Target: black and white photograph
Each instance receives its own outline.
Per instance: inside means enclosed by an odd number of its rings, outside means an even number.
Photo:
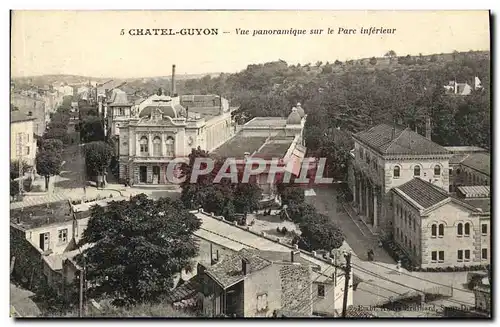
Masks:
[[[492,13],[484,10],[10,10],[10,231],[10,316],[16,320],[28,318],[164,318],[209,320],[242,318],[289,319],[492,319],[493,250],[491,208],[492,86],[490,46]]]

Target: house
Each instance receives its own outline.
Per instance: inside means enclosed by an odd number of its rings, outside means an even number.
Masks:
[[[489,185],[489,165],[489,160],[485,160],[487,156],[478,156],[483,158],[483,162],[474,161],[469,160],[465,163],[473,166],[468,168],[467,168],[461,167],[461,163],[469,156],[477,154],[481,153],[485,154],[489,153],[485,149],[474,146],[446,146],[445,148],[453,154],[449,161],[449,168],[450,166],[449,176],[450,184],[449,191],[454,192],[457,186],[462,185],[466,182],[474,182],[474,177],[471,171],[476,171],[476,182],[482,183],[484,185]],[[488,176],[480,176],[477,172],[481,170],[483,167],[487,167]]]
[[[240,226],[199,210],[193,213],[203,222],[200,228],[193,233],[198,243],[199,253],[193,260],[196,265],[190,272],[183,270],[179,276],[189,284],[194,277],[199,284],[213,285],[212,289],[206,289],[201,301],[209,314],[231,313],[248,316],[262,316],[266,301],[268,305],[265,315],[272,315],[275,309],[284,309],[309,315],[309,305],[312,305],[312,313],[321,315],[336,316],[341,312],[343,299],[345,279],[344,258],[339,254],[335,258],[324,258],[314,252],[310,253],[285,244],[277,238],[252,231],[250,226]],[[243,297],[233,300],[240,304],[235,307],[227,304],[228,295],[224,296],[222,291],[234,291],[239,295],[243,289]],[[307,294],[298,295],[294,293],[307,288],[312,296],[306,307],[296,298]],[[248,259],[248,277],[243,277],[242,257]],[[352,275],[349,281],[348,305],[352,305]],[[194,298],[196,293],[192,292],[183,298],[176,298],[177,303]],[[294,286],[280,290],[284,282]],[[297,273],[303,277],[287,279]],[[274,286],[267,285],[267,277]],[[288,292],[285,300],[281,292]],[[226,282],[226,277],[237,283]],[[273,291],[264,291],[259,285]],[[245,294],[254,294],[247,299]],[[207,272],[208,276],[201,278]]]
[[[308,316],[312,315],[313,308],[312,268],[308,261],[300,259],[300,251],[289,254],[283,252],[263,251],[243,249],[234,254],[221,258],[214,264],[206,267],[200,264],[197,273],[201,275],[203,299],[203,312],[210,316],[224,315],[242,317],[271,317],[275,310],[292,310]]]
[[[34,118],[34,132],[37,136],[41,136],[44,134],[49,116],[49,113],[46,109],[45,102],[38,93],[34,93],[30,96],[17,93],[13,93],[11,96],[11,104],[18,108],[18,110],[26,115],[30,116]]]
[[[355,146],[349,166],[350,171],[348,181],[350,189],[353,195],[353,204],[361,216],[371,228],[383,234],[390,235],[394,229],[392,217],[393,210],[391,189],[402,185],[416,177],[420,177],[441,188],[448,191],[449,187],[449,160],[453,154],[431,140],[430,129],[430,123],[428,120],[425,137],[408,128],[396,125],[380,124],[366,130],[353,135]]]
[[[423,268],[439,268],[490,264],[490,241],[491,237],[490,220],[490,201],[489,188],[458,187],[457,195],[452,196],[442,188],[421,178],[415,178],[402,185],[393,188],[391,192],[393,196],[392,203],[394,212],[393,231],[393,239],[408,256],[414,265]]]
[[[35,125],[35,117],[26,114],[17,110],[15,111],[11,111],[10,120],[10,140],[11,144],[10,149],[10,161],[16,161],[21,159],[33,168],[35,166],[36,150],[37,150],[34,125]]]

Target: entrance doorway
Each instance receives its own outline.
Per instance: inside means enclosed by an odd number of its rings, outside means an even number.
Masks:
[[[49,247],[50,233],[40,233],[39,236],[39,246],[42,251],[45,251],[49,249]]]
[[[139,177],[139,182],[142,183],[147,183],[147,167],[145,166],[140,166],[139,169],[140,176]]]
[[[158,166],[153,166],[153,184],[159,184],[160,176],[160,167]]]

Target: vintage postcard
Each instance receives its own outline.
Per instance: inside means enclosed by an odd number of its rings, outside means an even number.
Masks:
[[[82,317],[283,318],[491,318],[491,143],[490,11],[11,11],[10,143],[10,309],[14,317]]]

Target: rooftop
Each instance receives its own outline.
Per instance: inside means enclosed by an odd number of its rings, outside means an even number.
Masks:
[[[255,153],[254,157],[265,158],[263,159],[279,158],[283,158],[292,144],[294,138],[293,137],[286,140],[274,141],[271,140],[263,145],[257,153]]]
[[[449,160],[449,164],[451,165],[455,164],[455,165],[460,163],[470,154],[464,153],[454,153],[450,159]]]
[[[286,119],[285,118],[277,117],[256,117],[244,124],[244,127],[285,127],[286,123]]]
[[[245,275],[242,269],[242,262],[243,260],[247,261],[247,270],[246,274],[249,275],[271,265],[271,262],[261,257],[254,251],[247,249],[243,249],[234,254],[223,257],[221,261],[211,266],[207,267],[206,273],[215,280],[222,286],[225,288],[229,287],[244,279]]]
[[[458,187],[458,191],[466,198],[477,198],[490,197],[490,187],[488,186],[478,185],[480,186],[460,186]]]
[[[71,221],[73,218],[68,201],[60,201],[56,202],[16,209],[10,211],[10,220],[12,224],[19,227],[24,230],[27,230],[39,227]]]
[[[449,154],[450,152],[443,147],[408,128],[401,127],[396,125],[392,126],[387,124],[379,124],[367,130],[354,134],[354,138],[364,143],[372,148],[382,154],[424,155],[437,154]]]
[[[445,146],[444,148],[451,152],[456,154],[463,153],[483,152],[487,152],[486,150],[480,147],[474,146]]]
[[[444,190],[430,183],[419,178],[415,178],[410,181],[396,188],[398,189],[424,209],[426,209],[441,202],[449,197],[448,193]]]
[[[15,123],[34,120],[36,119],[32,116],[29,116],[23,112],[16,110],[15,111],[11,111],[10,118],[10,123]]]
[[[210,153],[215,156],[223,158],[229,157],[234,158],[243,158],[246,152],[250,153],[250,155],[257,151],[266,141],[269,137],[264,137],[258,136],[252,137],[244,136],[239,133],[232,138],[227,141]]]
[[[473,169],[482,173],[486,175],[490,176],[490,170],[491,158],[489,153],[474,153],[469,155],[460,163],[463,165]]]
[[[234,251],[239,251],[242,249],[255,249],[261,251],[261,256],[267,257],[266,251],[285,253],[282,256],[290,256],[291,252],[294,248],[270,239],[270,238],[258,235],[256,233],[245,230],[241,227],[235,226],[226,221],[221,220],[203,212],[196,212],[195,214],[202,222],[201,228],[194,232],[195,236],[208,241],[222,246]],[[324,271],[330,270],[333,265],[318,257],[316,257],[302,250],[300,256],[302,262],[318,267],[319,271],[313,270],[312,279],[318,282],[331,282],[331,278],[330,273]]]

